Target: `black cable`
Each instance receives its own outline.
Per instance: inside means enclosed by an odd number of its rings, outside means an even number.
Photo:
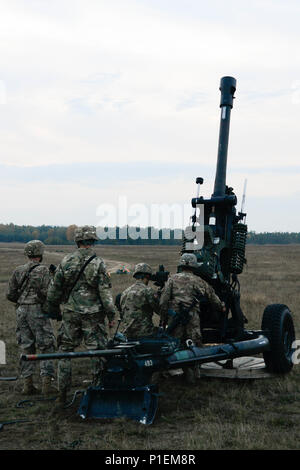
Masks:
[[[45,398],[37,398],[33,400],[28,399],[24,400],[21,401],[17,403],[16,407],[19,408],[24,408],[27,406],[32,407],[30,406],[34,406],[34,403],[40,401],[54,401],[57,397],[56,395],[55,397]]]
[[[71,406],[72,406],[76,399],[77,395],[82,394],[86,391],[84,390],[76,390],[73,395],[73,396],[72,400],[68,404],[64,406],[64,409],[69,408]]]
[[[0,424],[0,432],[3,429],[4,425],[10,424],[14,424],[28,422],[32,422],[32,420],[23,419],[19,419],[17,420],[5,421],[1,423]]]
[[[57,399],[57,396],[53,397],[45,398],[38,398],[31,400],[29,399],[23,400],[17,403],[16,407],[19,408],[31,407],[34,406],[35,402],[44,401],[53,401]],[[68,407],[72,406],[76,399],[77,395],[81,394],[85,392],[85,390],[76,390],[73,395],[71,402],[64,406],[64,408],[68,408]]]

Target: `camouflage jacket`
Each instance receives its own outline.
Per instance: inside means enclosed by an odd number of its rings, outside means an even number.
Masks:
[[[48,285],[50,280],[50,276],[48,267],[37,262],[30,261],[24,265],[17,267],[13,273],[11,279],[10,279],[6,296],[8,300],[21,305],[36,304],[43,304],[46,298]],[[29,270],[34,267],[30,273]]]
[[[95,313],[104,310],[110,321],[113,320],[115,313],[115,308],[111,293],[111,286],[109,277],[103,259],[97,256],[88,264],[70,294],[70,291],[79,273],[81,268],[88,259],[96,253],[90,248],[78,248],[76,251],[65,256],[57,268],[54,277],[49,286],[47,298],[47,302],[54,305],[63,304],[63,310],[74,311],[80,313]]]
[[[158,298],[152,288],[145,285],[141,280],[137,280],[134,284],[129,287],[122,293],[120,301],[123,317],[120,330],[122,332],[129,337],[137,337],[151,334],[153,331],[153,324],[152,320],[153,312],[159,313],[159,305]]]
[[[160,298],[160,313],[162,322],[166,324],[168,320],[168,309],[171,309],[178,313],[180,304],[186,308],[190,307],[195,298],[198,297],[206,296],[208,300],[215,306],[217,310],[222,310],[223,304],[210,285],[198,276],[195,275],[191,272],[187,271],[175,274],[170,277],[165,285]],[[200,312],[200,304],[198,300],[192,310]]]

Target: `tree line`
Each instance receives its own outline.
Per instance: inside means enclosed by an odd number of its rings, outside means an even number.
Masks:
[[[182,235],[182,231],[178,229],[156,229],[152,227],[145,228],[133,227],[108,227],[100,229],[99,233],[101,244],[136,245],[158,245],[177,245],[181,243]],[[69,245],[74,244],[74,232],[77,226],[73,225],[66,227],[45,225],[39,226],[21,225],[9,224],[0,224],[0,242],[19,242],[24,243],[37,238],[47,245]]]
[[[257,244],[261,245],[268,244],[296,244],[300,243],[300,232],[267,232],[257,233],[253,231],[248,232],[248,237],[247,244]]]
[[[143,228],[135,227],[112,227],[110,228],[103,228],[100,230],[101,244],[136,245],[180,245],[182,237],[182,230],[178,229],[156,229],[152,227]],[[40,226],[20,225],[11,224],[0,224],[0,242],[16,242],[25,243],[33,239],[38,239],[47,245],[69,245],[73,244],[74,232],[76,225],[71,225],[67,227],[44,225]],[[294,244],[300,243],[300,232],[267,232],[257,233],[253,231],[248,232],[248,244]]]

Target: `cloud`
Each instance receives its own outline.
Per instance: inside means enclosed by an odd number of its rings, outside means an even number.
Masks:
[[[180,173],[190,181],[202,173],[207,181],[212,180],[216,159],[219,119],[219,82],[222,75],[234,75],[237,79],[237,91],[232,115],[228,162],[228,171],[237,185],[249,173],[249,197],[265,197],[277,191],[300,202],[295,190],[299,174],[293,170],[299,165],[298,141],[300,113],[299,84],[299,19],[300,6],[297,1],[254,0],[246,6],[237,0],[202,2],[195,0],[180,1],[92,0],[54,0],[47,2],[32,0],[4,0],[1,5],[0,49],[2,80],[6,99],[0,103],[0,135],[2,172],[19,188],[26,188],[27,204],[37,205],[27,185],[44,181],[45,198],[57,207],[62,189],[56,190],[55,181],[66,184],[71,192],[77,188],[87,188],[86,195],[100,185],[102,198],[109,200],[131,173],[136,188],[144,185],[143,170],[151,176],[147,183],[147,192],[167,198],[156,185],[163,174],[176,180]],[[11,215],[15,209],[13,189],[5,188]],[[7,168],[14,165],[17,177],[12,177]],[[164,188],[172,193],[173,187],[169,181]],[[109,166],[112,162],[118,164],[113,172]],[[187,188],[181,197],[185,201]],[[65,218],[70,217],[66,206]],[[50,217],[53,212],[47,203]],[[114,189],[108,187],[112,180]]]
[[[204,179],[204,183],[201,187],[201,195],[209,198],[213,190],[215,168],[211,166],[202,167],[199,175],[194,163],[186,163],[170,165],[153,162],[136,162],[129,163],[96,163],[26,167],[0,166],[0,198],[7,203],[2,206],[2,223],[30,224],[34,225],[49,224],[55,225],[84,224],[98,224],[97,209],[107,204],[118,210],[120,197],[125,198],[129,208],[137,204],[143,206],[149,214],[152,204],[167,205],[179,204],[185,214],[185,224],[192,213],[191,200],[196,194],[195,177],[201,175]],[[227,183],[234,188],[238,198],[237,210],[240,210],[244,181],[247,177],[246,209],[251,230],[279,230],[300,231],[300,219],[295,217],[297,202],[300,196],[299,187],[300,167],[295,167],[292,173],[281,173],[280,169],[271,172],[266,168],[262,170],[255,170],[241,167],[227,173]],[[123,218],[127,216],[122,213]]]

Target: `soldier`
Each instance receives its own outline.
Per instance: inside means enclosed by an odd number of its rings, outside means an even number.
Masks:
[[[128,337],[132,337],[133,338],[150,335],[154,332],[154,326],[152,320],[153,312],[159,313],[159,306],[158,297],[152,288],[148,286],[152,273],[151,267],[145,263],[140,263],[135,266],[133,276],[136,280],[136,282],[124,291],[121,296],[120,302],[122,313],[121,331]]]
[[[197,268],[197,257],[193,254],[187,253],[182,255],[178,264],[179,272],[171,276],[168,280],[162,292],[160,300],[160,305],[161,323],[166,326],[168,322],[168,310],[171,309],[179,314],[183,307],[188,312],[189,318],[187,324],[179,323],[171,335],[181,339],[183,344],[187,339],[191,339],[198,347],[202,347],[202,342],[200,324],[200,298],[204,296],[215,306],[217,310],[224,311],[224,304],[218,297],[211,286],[198,276],[194,275],[194,269]],[[188,368],[185,370],[187,381],[194,383],[195,379],[195,373],[197,373],[197,368],[194,369]]]
[[[47,291],[50,278],[49,270],[46,266],[41,264],[45,246],[40,240],[32,240],[25,245],[24,253],[30,261],[24,265],[17,267],[13,273],[9,283],[7,294],[7,299],[16,304],[16,331],[17,341],[23,354],[35,354],[37,348],[43,353],[51,353],[55,351],[55,339],[50,320],[43,315],[42,306],[46,299]],[[33,384],[33,376],[35,368],[35,363],[22,361],[20,365],[21,371],[21,375],[24,379],[24,387],[22,393],[28,395],[39,393]],[[51,361],[41,361],[40,366],[40,372],[42,379],[42,393],[46,395],[50,392],[51,379],[54,375],[54,369]]]
[[[86,226],[75,229],[74,238],[78,248],[75,252],[65,256],[56,270],[53,281],[50,285],[47,296],[48,312],[55,316],[60,304],[63,304],[62,311],[62,323],[58,333],[57,343],[60,352],[70,352],[80,345],[83,340],[87,349],[94,350],[105,349],[107,341],[107,334],[105,324],[105,315],[109,320],[109,327],[112,328],[115,314],[115,308],[112,297],[110,280],[103,259],[97,256],[92,248],[98,238],[94,227]],[[58,381],[59,395],[57,400],[58,408],[65,404],[67,391],[71,386],[71,359],[61,359],[58,364]],[[103,358],[92,358],[93,384],[99,384],[103,363]]]

